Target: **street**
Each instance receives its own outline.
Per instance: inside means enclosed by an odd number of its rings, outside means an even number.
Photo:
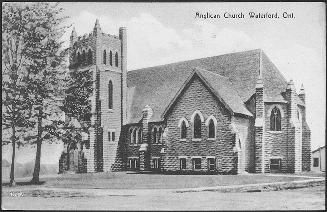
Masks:
[[[76,210],[80,209],[87,210],[288,210],[286,209],[295,210],[299,209],[304,210],[321,210],[325,209],[325,185],[300,189],[264,192],[238,193],[202,192],[196,192],[176,193],[171,191],[161,192],[154,190],[142,193],[141,192],[130,194],[124,192],[116,195],[105,195],[93,188],[90,194],[76,193],[65,195],[63,192],[59,193],[53,192],[48,198],[40,193],[36,195],[27,195],[22,192],[10,193],[3,193],[2,205],[2,209],[21,209],[30,210],[34,209],[59,210]]]

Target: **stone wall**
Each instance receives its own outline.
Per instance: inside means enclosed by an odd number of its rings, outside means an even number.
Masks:
[[[169,171],[176,171],[180,169],[179,156],[187,156],[187,169],[192,171],[192,165],[191,161],[193,156],[201,157],[202,164],[201,168],[203,171],[207,169],[207,162],[205,158],[208,156],[212,156],[216,158],[216,168],[221,172],[235,172],[235,154],[233,150],[235,143],[234,135],[231,131],[230,127],[231,121],[231,115],[227,110],[205,86],[196,75],[186,88],[169,113],[166,120],[167,136],[165,143],[165,147],[164,170]],[[191,121],[191,115],[198,109],[202,114],[204,118],[201,129],[202,138],[198,140],[193,140],[193,124]],[[208,131],[204,121],[211,115],[214,115],[217,120],[218,124],[216,128],[216,139],[212,140],[208,140]],[[182,117],[186,118],[190,125],[187,129],[187,137],[185,141],[180,139],[180,129],[178,126],[178,122]]]
[[[270,172],[270,159],[275,158],[281,158],[281,172],[287,172],[287,164],[288,158],[287,154],[288,136],[287,138],[288,131],[287,104],[270,103],[266,103],[265,106],[265,156],[266,160],[265,165],[265,172]],[[281,131],[270,131],[270,120],[271,112],[275,106],[280,110],[281,116]]]

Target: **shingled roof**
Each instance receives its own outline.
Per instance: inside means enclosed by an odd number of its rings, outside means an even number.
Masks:
[[[284,98],[281,94],[287,88],[287,81],[275,66],[269,59],[259,48],[255,50],[240,52],[205,58],[197,59],[158,66],[129,71],[127,74],[128,100],[128,123],[136,123],[140,121],[142,116],[142,110],[145,105],[149,105],[153,110],[154,113],[150,121],[161,121],[163,112],[188,77],[195,68],[206,69],[209,73],[203,75],[210,75],[210,72],[226,77],[230,83],[230,86],[234,88],[240,99],[245,103],[255,92],[255,86],[258,75],[261,71],[265,90],[265,102],[286,102]],[[233,95],[226,91],[221,94],[225,101]],[[235,105],[232,107],[238,107],[242,108],[244,105]],[[298,104],[304,103],[298,98]],[[249,112],[243,111],[243,115]],[[216,86],[214,82],[209,83]]]

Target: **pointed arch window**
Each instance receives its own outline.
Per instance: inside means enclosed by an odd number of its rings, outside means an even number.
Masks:
[[[157,143],[157,128],[155,127],[153,131],[153,143]]]
[[[109,63],[111,67],[113,65],[112,61],[113,63],[113,56],[112,51],[110,51],[109,56]]]
[[[138,131],[138,143],[142,143],[142,132],[140,128]]]
[[[76,59],[76,52],[73,52],[71,56],[71,59],[74,63]]]
[[[106,50],[104,50],[103,53],[103,64],[106,64]]]
[[[215,138],[215,125],[213,120],[211,119],[209,122],[209,126],[208,127],[209,132],[208,135],[209,133],[208,137],[211,138]]]
[[[118,67],[118,53],[116,51],[115,56],[115,66]]]
[[[85,63],[86,61],[86,54],[85,50],[83,50],[82,55],[82,63]]]
[[[158,133],[158,142],[156,143],[161,143],[162,129],[160,126]]]
[[[133,143],[133,129],[130,129],[130,143]]]
[[[201,138],[201,124],[202,124],[200,115],[198,114],[196,114],[194,118],[194,138]]]
[[[113,108],[113,85],[111,79],[108,84],[108,108],[111,109]]]
[[[77,54],[77,63],[81,63],[81,55],[79,51]]]
[[[136,136],[135,142],[136,144],[139,143],[139,130],[138,129],[134,130],[136,131],[135,137]]]
[[[273,131],[281,131],[281,115],[280,110],[276,107],[275,106],[271,112],[270,119],[270,130]]]
[[[138,130],[134,129],[133,134],[133,142],[132,143],[136,144],[137,142],[136,143],[137,135],[137,131]]]
[[[187,131],[187,127],[185,121],[182,121],[181,126],[181,139],[186,139]]]
[[[92,64],[93,62],[93,57],[91,49],[89,49],[88,52],[88,64]]]

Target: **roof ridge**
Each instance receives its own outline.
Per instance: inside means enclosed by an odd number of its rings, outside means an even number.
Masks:
[[[224,56],[229,55],[244,53],[249,52],[263,51],[263,50],[258,48],[256,49],[248,50],[244,51],[240,51],[236,52],[227,53],[219,55],[212,56],[199,58],[194,59],[186,60],[179,61],[166,64],[158,65],[147,67],[135,69],[128,71],[129,72],[135,72],[141,70],[150,69],[155,68],[168,66],[173,65],[184,63],[186,63],[192,61],[207,59],[212,58]]]
[[[210,74],[217,75],[218,76],[226,79],[229,80],[229,77],[224,76],[212,71],[209,71],[209,70],[198,67],[195,67],[196,70],[208,72]]]

